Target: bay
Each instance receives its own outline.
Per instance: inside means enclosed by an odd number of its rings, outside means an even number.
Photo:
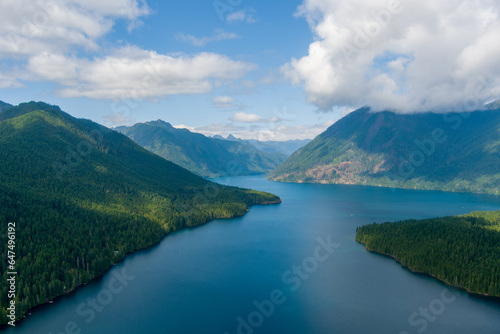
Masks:
[[[131,255],[115,266],[103,277],[71,293],[32,311],[31,315],[13,327],[3,328],[1,333],[93,333],[221,333],[263,333],[319,334],[348,333],[450,333],[500,333],[500,300],[474,296],[447,286],[428,276],[411,273],[390,258],[367,252],[362,245],[354,242],[356,227],[369,223],[462,214],[477,210],[500,210],[500,197],[494,196],[339,185],[269,183],[262,175],[214,180],[220,183],[271,192],[283,198],[280,205],[254,206],[247,215],[239,218],[213,221],[198,228],[183,230],[168,236],[157,245]]]

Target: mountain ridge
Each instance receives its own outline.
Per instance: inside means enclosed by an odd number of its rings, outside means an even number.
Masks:
[[[473,192],[499,194],[500,172],[498,168],[500,161],[498,152],[500,148],[500,110],[492,110],[446,114],[430,113],[398,114],[388,111],[372,112],[367,106],[349,114],[331,126],[311,142],[296,152],[276,169],[269,174],[269,179],[276,181],[297,182],[355,184],[417,189]]]
[[[177,129],[167,122],[160,120],[142,123],[138,123],[129,127],[119,127],[115,129],[126,135],[143,147],[203,177],[213,177],[247,175],[264,174],[278,166],[287,157],[283,154],[263,152],[239,140],[229,140],[207,137],[199,133],[195,133],[185,129]]]
[[[245,214],[250,205],[280,203],[279,197],[268,193],[219,185],[204,179],[144,149],[122,134],[88,120],[74,118],[54,106],[39,102],[30,102],[8,108],[9,114],[0,121],[0,203],[0,219],[5,223],[0,225],[0,243],[7,245],[7,222],[16,223],[16,240],[23,240],[16,245],[16,268],[18,272],[16,301],[17,319],[31,308],[75,289],[79,286],[101,276],[113,264],[124,259],[127,254],[157,243],[167,234],[185,227],[197,226],[215,218],[228,218]],[[7,294],[0,293],[0,323],[7,323]],[[7,265],[2,261],[0,265],[0,291],[6,291]],[[7,249],[1,248],[0,255],[7,258]]]

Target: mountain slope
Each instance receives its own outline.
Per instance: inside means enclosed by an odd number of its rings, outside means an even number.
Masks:
[[[144,123],[138,123],[131,127],[120,127],[116,130],[126,135],[143,147],[158,155],[183,167],[203,177],[211,177],[245,175],[260,174],[266,173],[276,167],[286,159],[286,155],[279,153],[269,153],[260,151],[250,145],[240,142],[207,137],[201,134],[193,133],[186,129],[176,129],[166,122],[160,120]]]
[[[68,292],[102,274],[114,263],[124,258],[127,253],[152,245],[168,233],[187,226],[195,226],[215,218],[225,218],[242,215],[254,204],[279,203],[279,198],[271,194],[219,185],[205,180],[172,163],[145,150],[123,135],[87,120],[73,118],[56,107],[41,103],[26,103],[9,109],[9,117],[0,122],[0,221],[0,243],[7,246],[7,223],[16,223],[16,246],[15,251],[17,278],[16,308],[18,317],[34,306]],[[1,323],[7,323],[7,269],[5,261],[0,261],[0,317]],[[0,251],[2,258],[7,258],[7,250],[3,245]]]
[[[0,112],[1,112],[12,107],[12,105],[4,102],[2,101],[0,101]]]
[[[242,140],[231,135],[225,140],[238,141],[249,144],[256,148],[257,150],[265,152],[274,153],[282,153],[288,157],[297,150],[304,146],[311,141],[310,139],[300,140],[274,141],[262,141],[251,139]],[[219,136],[214,136],[213,138],[225,139],[223,137]]]
[[[431,113],[409,114],[398,114],[391,112],[372,113],[368,108],[362,108],[348,115],[334,124],[311,142],[294,154],[270,174],[269,178],[276,181],[357,184],[406,188],[475,192],[499,194],[500,176],[500,110],[442,114]]]

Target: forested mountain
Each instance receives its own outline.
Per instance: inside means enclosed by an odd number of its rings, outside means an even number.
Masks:
[[[150,122],[136,124],[130,127],[119,127],[115,129],[126,135],[140,145],[154,153],[187,169],[203,177],[213,177],[261,174],[266,173],[275,168],[287,158],[285,154],[275,152],[271,153],[261,151],[250,145],[243,142],[207,137],[201,134],[193,133],[186,129],[177,129],[167,122],[159,120]]]
[[[73,118],[56,107],[42,103],[29,102],[8,109],[8,114],[0,122],[0,245],[0,255],[5,260],[9,251],[14,251],[17,271],[16,290],[17,317],[22,316],[28,309],[68,292],[102,274],[114,263],[123,259],[127,253],[155,244],[168,233],[189,226],[195,226],[216,218],[226,218],[244,214],[250,205],[280,203],[279,197],[271,194],[219,185],[208,181],[144,149],[125,136],[88,120]],[[6,260],[0,262],[0,323],[7,323],[8,288]],[[8,225],[15,222],[15,248],[8,249]]]
[[[0,101],[0,112],[1,112],[12,107],[12,105],[4,102],[2,101]]]
[[[413,271],[429,274],[446,283],[466,290],[470,292],[500,297],[500,211],[494,212],[474,212],[468,215],[420,220],[407,220],[402,222],[366,225],[357,229],[356,240],[366,245],[367,250],[392,256],[404,266]]]
[[[261,151],[272,153],[281,153],[289,156],[296,151],[311,141],[310,139],[298,140],[276,141],[262,141],[251,139],[245,139],[245,140],[237,138],[231,135],[229,135],[226,140],[238,141],[249,144]],[[225,139],[223,137],[219,136],[214,136],[213,138]]]
[[[471,192],[500,194],[500,109],[474,112],[441,114],[435,113],[400,114],[392,112],[372,112],[366,107],[351,113],[334,124],[308,144],[295,153],[269,175],[271,180],[287,182],[306,182],[356,184],[405,188]]]

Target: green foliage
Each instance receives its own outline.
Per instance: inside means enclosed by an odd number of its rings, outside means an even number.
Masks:
[[[279,203],[279,198],[273,194],[218,185],[195,175],[180,167],[143,149],[123,135],[87,120],[76,119],[64,113],[57,107],[41,103],[27,103],[8,109],[9,115],[0,124],[0,257],[7,259],[7,226],[9,222],[16,222],[17,294],[16,298],[17,316],[21,317],[28,309],[50,300],[100,276],[114,263],[123,259],[126,254],[159,242],[167,233],[189,226],[195,226],[216,218],[228,218],[245,214],[251,204]],[[0,323],[7,323],[5,308],[7,304],[6,263],[3,259],[0,263]]]
[[[0,112],[1,112],[8,109],[12,107],[13,106],[9,104],[2,101],[0,101]]]
[[[161,121],[154,121],[145,123],[139,123],[131,127],[120,127],[116,130],[126,135],[143,147],[160,156],[185,168],[194,173],[204,177],[214,177],[244,175],[263,174],[275,168],[286,159],[286,155],[279,153],[262,152],[251,145],[240,141],[233,141],[206,137],[201,134],[191,132],[186,129],[176,129],[168,123]]]
[[[337,122],[308,144],[296,152],[282,164],[269,174],[269,178],[276,181],[293,182],[310,182],[352,184],[418,189],[500,194],[500,110],[480,111],[459,114],[455,113],[449,114],[422,113],[416,114],[398,114],[391,112],[370,113],[369,108],[363,108],[350,114]]]
[[[413,271],[429,274],[446,283],[466,290],[470,292],[500,297],[500,211],[492,212],[474,212],[468,215],[420,220],[408,220],[395,223],[372,224],[358,228],[356,234],[356,241],[363,243],[368,250],[392,256],[404,266]]]

